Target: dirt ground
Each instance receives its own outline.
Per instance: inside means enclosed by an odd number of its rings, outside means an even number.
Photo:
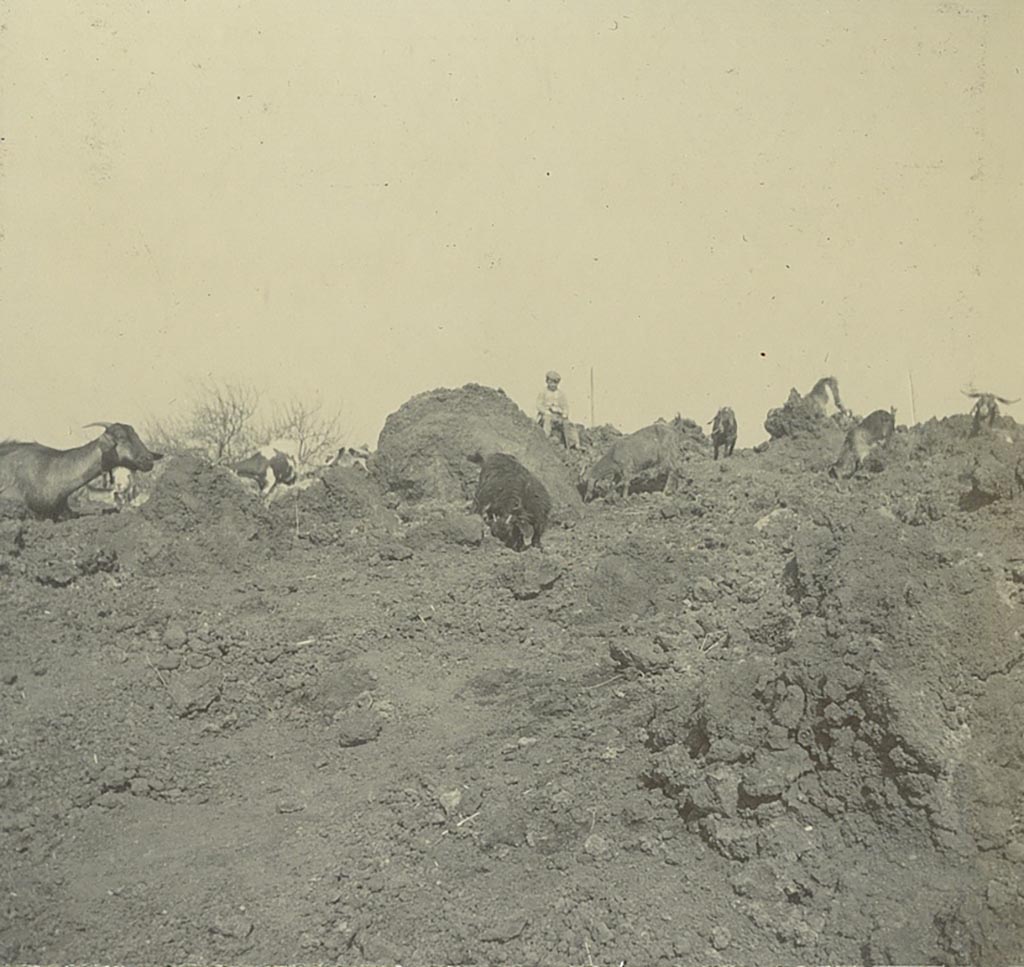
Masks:
[[[484,532],[464,499],[404,501],[378,471],[334,470],[267,505],[226,472],[188,457],[166,459],[141,506],[55,523],[0,519],[0,960],[8,962],[533,964],[1012,963],[1024,952],[1023,728],[1024,498],[1018,497],[1022,430],[1008,417],[973,438],[966,415],[903,430],[850,481],[827,477],[844,432],[829,424],[714,463],[707,448],[688,446],[682,487],[581,505],[546,532],[543,551],[512,552]]]

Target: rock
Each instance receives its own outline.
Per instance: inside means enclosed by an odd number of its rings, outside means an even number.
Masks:
[[[105,791],[120,791],[129,788],[131,781],[136,777],[137,769],[122,762],[115,762],[106,766],[99,775],[100,787]]]
[[[382,721],[380,716],[372,710],[354,709],[336,714],[334,721],[338,729],[338,742],[341,747],[353,747],[368,743],[376,739],[382,730]]]
[[[609,648],[609,654],[613,661],[622,668],[634,668],[641,672],[648,674],[656,674],[662,672],[671,665],[671,658],[664,650],[655,644],[643,639],[629,639],[610,643]]]
[[[173,652],[168,652],[158,658],[155,667],[160,670],[168,671],[177,669],[181,664],[181,657]]]
[[[753,762],[744,770],[741,781],[742,791],[747,795],[756,799],[763,799],[781,796],[799,776],[813,769],[813,763],[807,751],[799,746],[795,745],[784,751],[770,751],[762,750],[757,753]]]
[[[721,819],[710,815],[704,820],[702,825],[711,843],[724,855],[730,858],[740,860],[748,860],[754,857],[757,851],[756,830],[737,820]]]
[[[235,939],[244,940],[254,931],[254,924],[252,920],[240,914],[229,914],[216,916],[209,929],[213,934]]]
[[[188,635],[183,625],[175,620],[168,623],[163,636],[163,645],[170,650],[175,650],[183,648],[188,643]]]
[[[483,540],[483,525],[481,519],[475,515],[461,514],[449,514],[443,520],[443,527],[442,532],[446,542],[458,546],[478,546]]]
[[[1010,841],[1015,823],[1013,811],[1004,805],[978,805],[971,824],[971,831],[980,850],[990,850],[1006,846]]]
[[[794,860],[805,855],[815,848],[817,844],[816,835],[813,829],[808,830],[803,823],[795,820],[792,815],[784,814],[763,823],[758,833],[759,853],[760,857],[779,856]],[[771,807],[762,807],[762,812]]]
[[[79,575],[78,569],[68,562],[49,562],[42,567],[36,575],[37,582],[44,585],[54,587],[66,587],[72,584]]]
[[[777,751],[787,750],[792,743],[789,728],[776,724],[771,724],[765,734],[765,741],[768,748]]]
[[[788,729],[795,729],[803,717],[805,705],[805,696],[803,691],[798,685],[792,684],[787,687],[784,695],[773,711],[773,720],[778,724]]]
[[[1008,499],[1014,495],[1015,483],[1013,469],[992,455],[983,454],[976,457],[975,461],[968,474],[971,491],[962,499],[965,505],[971,504],[979,506],[1000,499]]]
[[[719,951],[723,951],[729,947],[732,939],[730,931],[724,927],[720,926],[713,929],[711,939],[712,946]]]
[[[718,596],[718,592],[714,583],[707,576],[701,576],[696,579],[693,588],[693,595],[696,600],[707,603],[715,600]]]
[[[563,569],[535,552],[530,552],[519,556],[503,567],[498,576],[499,583],[510,591],[516,600],[528,600],[538,597],[543,591],[550,590],[563,574]]]
[[[504,943],[514,939],[521,935],[528,923],[522,916],[515,915],[504,918],[491,926],[483,929],[479,936],[482,941]]]
[[[221,692],[220,684],[212,673],[206,669],[189,669],[176,675],[168,685],[168,689],[177,708],[180,717],[189,717],[207,710],[219,699]]]
[[[110,573],[119,570],[119,566],[116,551],[100,548],[87,555],[78,562],[78,570],[85,575],[90,575],[102,572]]]
[[[754,528],[768,537],[773,538],[788,537],[795,533],[799,523],[799,517],[792,509],[781,507],[775,509],[763,516],[754,524]]]
[[[14,685],[18,680],[18,673],[11,671],[4,671],[0,676],[0,681],[2,681],[4,685]]]
[[[276,806],[276,811],[280,814],[287,814],[300,812],[305,810],[305,804],[291,799],[279,801]]]
[[[707,784],[714,797],[716,810],[729,817],[737,816],[738,803],[739,776],[731,766],[717,765],[708,772]]]
[[[410,559],[413,555],[413,551],[405,544],[395,541],[390,541],[380,546],[379,553],[382,560],[391,561],[402,561]]]
[[[615,939],[615,934],[607,924],[601,919],[595,919],[591,926],[591,936],[595,943],[602,944],[610,943]]]

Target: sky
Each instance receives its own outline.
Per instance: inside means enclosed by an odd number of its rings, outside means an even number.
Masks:
[[[530,414],[548,368],[560,371],[575,419],[633,429],[678,413],[704,423],[724,404],[737,411],[740,447],[763,441],[765,411],[833,374],[848,405],[861,414],[895,405],[905,423],[969,409],[964,388],[1024,397],[1024,190],[1024,3],[863,0],[577,0],[244,1],[11,0],[0,19],[0,435],[70,447],[95,435],[80,424],[102,419],[144,425],[185,411],[203,383],[253,383],[271,400],[319,401],[325,412],[341,411],[347,443],[374,445],[387,415],[416,393],[473,382],[501,388]],[[1024,402],[1006,410],[1024,421]]]

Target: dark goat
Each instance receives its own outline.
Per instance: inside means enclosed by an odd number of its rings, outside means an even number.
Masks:
[[[732,456],[737,437],[737,424],[734,412],[730,407],[722,407],[717,413],[713,421],[711,439],[714,449],[714,460],[718,459],[719,449],[724,447],[724,457]]]
[[[77,448],[58,450],[35,443],[10,441],[0,444],[0,498],[22,503],[36,516],[56,520],[72,516],[67,497],[91,480],[118,467],[136,471],[149,471],[163,455],[149,450],[142,442],[131,425],[117,423],[97,423],[92,425],[105,427],[100,437]]]
[[[474,512],[482,515],[492,534],[514,550],[520,551],[529,546],[541,548],[541,538],[547,526],[552,504],[550,496],[544,484],[511,455],[497,452],[485,458],[478,452],[468,458],[481,466],[473,507]]]

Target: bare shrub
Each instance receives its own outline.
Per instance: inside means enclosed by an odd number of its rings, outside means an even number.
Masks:
[[[182,415],[150,419],[146,425],[147,438],[166,453],[198,452],[216,465],[247,457],[259,444],[262,433],[256,418],[260,405],[260,393],[255,387],[242,383],[226,383],[222,385],[210,381],[200,384],[188,410]]]
[[[294,455],[303,466],[322,463],[327,456],[338,449],[343,439],[340,409],[332,414],[324,412],[320,400],[310,403],[296,398],[276,407],[264,435],[268,440],[286,438],[295,442],[298,450]]]
[[[247,383],[217,383],[209,381],[198,386],[186,410],[180,415],[172,414],[148,420],[145,426],[146,439],[161,452],[175,454],[196,453],[215,464],[228,463],[245,458],[261,446],[275,441],[288,440],[293,444],[288,451],[305,467],[320,464],[343,444],[341,410],[325,412],[320,399],[310,401],[294,398],[281,405],[273,404],[271,419],[261,419],[263,403],[259,390]]]

